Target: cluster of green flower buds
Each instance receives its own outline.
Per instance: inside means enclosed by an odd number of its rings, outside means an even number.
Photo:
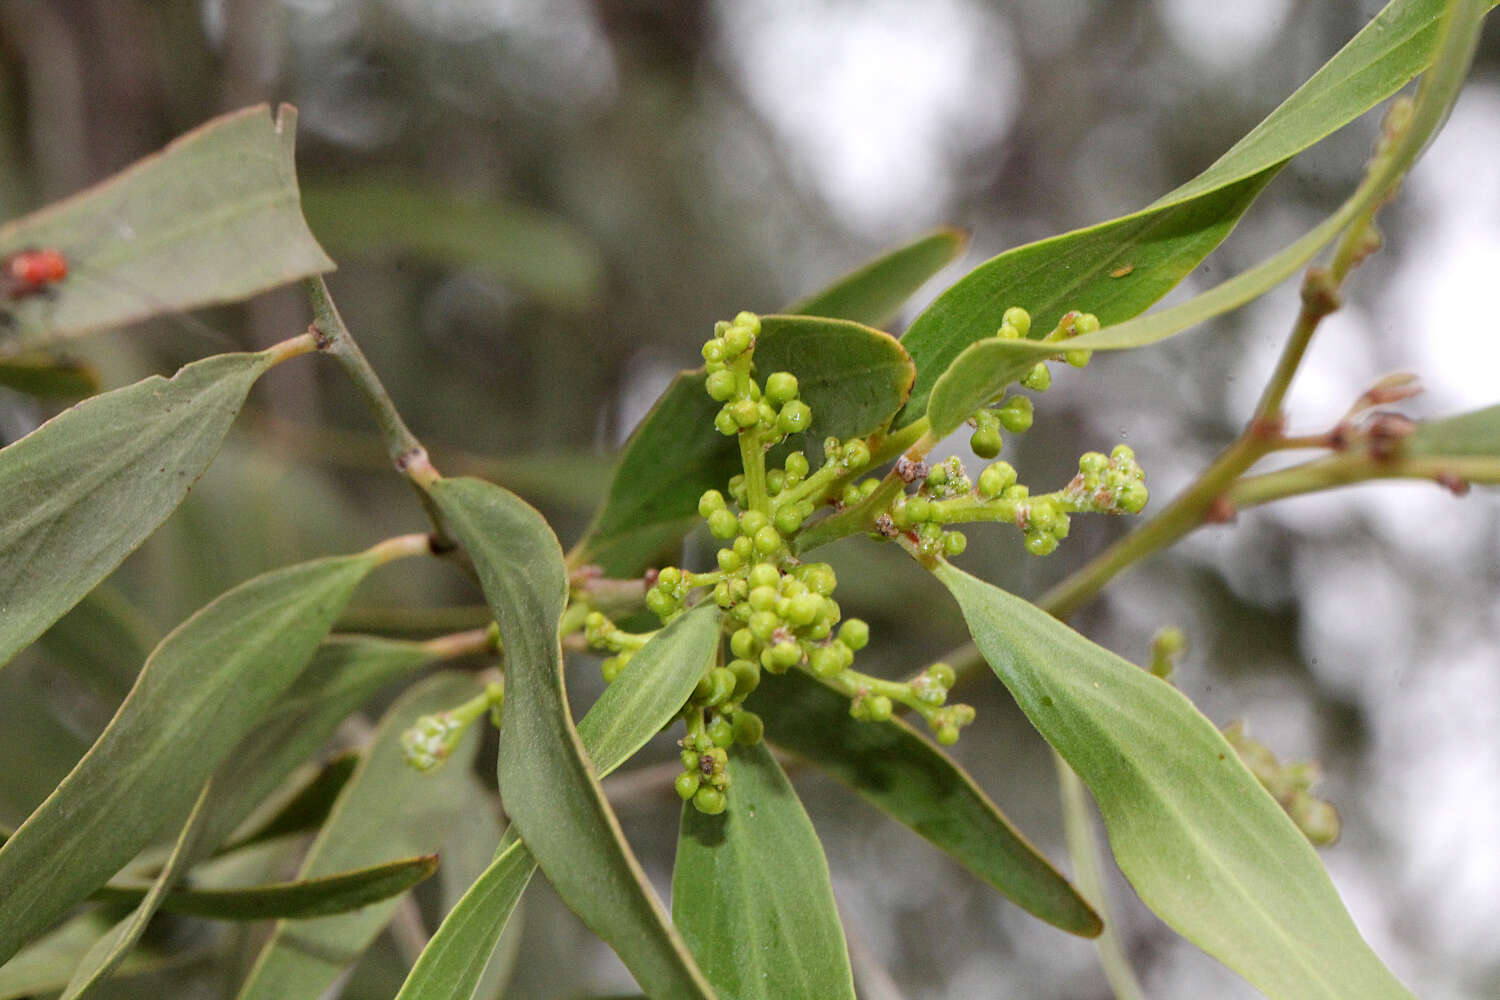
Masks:
[[[597,611],[591,611],[584,620],[585,639],[591,649],[611,652],[601,663],[601,674],[606,683],[612,683],[638,650],[644,646],[655,633],[632,633],[621,629],[605,615]],[[647,598],[648,607],[653,603],[651,597],[652,591],[648,591]]]
[[[760,319],[753,313],[741,312],[731,321],[716,324],[714,337],[705,343],[702,352],[706,365],[706,390],[714,400],[723,404],[714,421],[715,428],[727,437],[757,428],[765,434],[767,443],[775,443],[788,435],[806,430],[811,422],[811,408],[800,399],[796,377],[786,372],[773,373],[766,381],[764,391],[754,378],[752,357],[756,340],[760,333]]]
[[[1044,342],[1063,341],[1099,330],[1102,324],[1094,314],[1071,311],[1064,314],[1053,329],[1040,339]],[[1031,328],[1031,317],[1027,311],[1018,307],[1011,307],[1002,315],[1002,323],[996,334],[1000,339],[1027,339]],[[1051,386],[1051,374],[1045,361],[1039,361],[1019,380],[1022,386],[1033,391],[1042,392]],[[1070,366],[1082,368],[1090,362],[1092,352],[1085,349],[1064,350],[1061,356]]]
[[[1247,735],[1243,723],[1237,721],[1224,729],[1223,735],[1256,778],[1278,802],[1314,846],[1328,846],[1337,841],[1341,831],[1341,822],[1337,809],[1330,803],[1313,795],[1310,790],[1320,777],[1319,767],[1313,762],[1297,762],[1282,764],[1270,749]]]
[[[1137,514],[1144,508],[1150,497],[1144,482],[1144,472],[1137,463],[1132,449],[1125,444],[1116,445],[1108,457],[1098,452],[1089,452],[1079,458],[1079,472],[1060,493],[1071,510],[1113,514]]]
[[[403,732],[400,739],[405,760],[411,767],[423,772],[431,772],[440,767],[451,755],[467,730],[477,719],[488,713],[493,724],[498,728],[500,724],[504,693],[503,683],[497,680],[487,684],[482,693],[451,709],[419,717],[412,726]]]
[[[701,812],[711,815],[723,812],[727,804],[727,792],[731,782],[727,751],[734,744],[755,745],[764,737],[764,724],[758,715],[741,707],[740,703],[749,691],[739,684],[740,676],[725,667],[714,667],[704,675],[683,713],[689,731],[680,742],[683,770],[675,780],[674,787],[678,795]]]

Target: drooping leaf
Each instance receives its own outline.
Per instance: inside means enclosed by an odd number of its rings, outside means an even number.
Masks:
[[[85,400],[0,452],[0,601],[0,665],[8,661],[99,583],[174,510],[217,452],[252,383],[274,362],[272,353],[216,355],[185,367],[169,380],[155,377]]]
[[[303,205],[313,230],[339,256],[367,254],[392,248],[408,251],[443,265],[481,268],[522,291],[564,308],[587,309],[602,295],[604,274],[601,254],[584,234],[561,218],[528,206],[494,199],[460,198],[434,191],[431,182],[399,177],[361,177],[347,180],[323,180],[304,184]]]
[[[611,576],[634,576],[665,546],[680,538],[695,522],[698,499],[709,488],[722,488],[741,468],[737,442],[712,428],[719,405],[706,395],[702,370],[680,374],[634,432],[616,467],[604,504],[569,558],[572,564],[597,563]],[[899,410],[911,386],[913,369],[899,342],[882,332],[849,321],[795,316],[765,316],[755,350],[756,375],[762,379],[774,371],[789,371],[798,378],[801,397],[813,411],[813,422],[800,441],[818,455],[822,438],[864,436],[880,429]]]
[[[578,723],[578,732],[586,753],[602,779],[628,759],[673,718],[690,694],[717,649],[720,618],[712,606],[703,606],[682,615],[646,643]],[[492,862],[445,918],[409,974],[397,1000],[469,1000],[511,914],[535,868],[535,861],[511,828],[502,841]]]
[[[1395,0],[1254,130],[1202,174],[1141,211],[1105,223],[1008,251],[980,266],[948,289],[913,324],[902,339],[918,368],[911,399],[895,423],[903,427],[927,414],[933,386],[966,347],[995,333],[1004,309],[1018,305],[1032,312],[1034,334],[1044,334],[1068,308],[1094,312],[1108,327],[1143,311],[1179,282],[1225,237],[1262,188],[1290,158],[1389,97],[1429,64],[1438,42],[1436,27],[1443,11],[1442,0]]]
[[[723,997],[772,1000],[788,997],[851,998],[855,995],[847,948],[821,843],[790,782],[763,743],[731,748],[729,765],[734,778],[728,809],[716,816],[705,815],[688,803],[683,804],[672,889],[673,917],[708,977]]]
[[[867,263],[819,292],[787,308],[785,313],[847,319],[879,328],[883,327],[918,289],[959,255],[968,243],[968,232],[943,226],[930,234]]]
[[[957,600],[979,648],[1033,724],[1089,787],[1103,814],[1115,859],[1144,902],[1173,928],[1273,998],[1411,997],[1363,941],[1310,844],[1243,764],[1219,732],[1175,687],[1092,643],[1035,606],[944,563],[935,572]]]
[[[560,547],[542,516],[506,490],[476,479],[442,479],[427,487],[459,543],[470,555],[499,626],[508,667],[499,756],[499,784],[507,811],[558,894],[614,950],[649,994],[665,997],[714,995],[666,915],[623,837],[574,726],[565,698],[558,626],[567,595],[567,575]]]
[[[794,670],[759,687],[746,704],[766,721],[766,738],[838,778],[878,808],[914,830],[1033,915],[1074,934],[1093,936],[1102,928],[1098,917],[1067,881],[982,792],[968,774],[900,719],[877,723],[854,720],[848,713],[848,699]]]
[[[69,259],[70,271],[51,296],[6,304],[14,322],[11,336],[0,336],[0,354],[9,354],[46,340],[132,322],[151,315],[246,299],[280,285],[334,269],[302,219],[293,159],[296,110],[283,104],[275,118],[262,104],[219,117],[177,139],[161,151],[76,196],[0,227],[0,256],[30,247],[61,250]]]
[[[0,849],[0,884],[7,887],[0,905],[0,962],[107,880],[166,827],[181,822],[208,777],[298,675],[362,578],[383,559],[373,551],[296,565],[255,578],[217,598],[167,636],[148,659],[132,689],[106,730],[63,782]]]
[[[413,687],[389,708],[376,730],[367,753],[314,842],[298,874],[298,882],[339,875],[354,869],[381,863],[394,856],[433,854],[450,832],[471,790],[469,771],[478,748],[478,726],[468,732],[443,767],[433,774],[416,771],[406,761],[400,735],[421,716],[450,708],[476,693],[474,678],[452,673],[437,675]],[[318,996],[359,956],[390,919],[399,899],[387,898],[354,911],[321,917],[279,922],[263,948],[238,996],[243,1000]]]
[[[327,876],[240,888],[208,889],[181,887],[169,891],[161,901],[161,911],[222,920],[308,919],[345,913],[397,896],[431,876],[437,870],[438,856],[426,855],[396,860]],[[99,902],[137,902],[149,889],[111,883],[90,897]]]
[[[318,829],[331,811],[339,795],[359,764],[360,755],[353,751],[346,751],[333,758],[308,781],[268,819],[239,839],[221,848],[221,853],[240,849],[287,835],[309,832]]]
[[[133,911],[117,923],[91,946],[73,973],[60,1000],[79,1000],[93,994],[112,972],[121,966],[133,949],[174,883],[182,877],[190,864],[202,831],[205,804],[210,787],[205,786],[198,796],[194,807],[178,836],[171,852],[150,886],[142,894]]]
[[[98,374],[91,365],[37,353],[0,358],[0,385],[38,398],[72,400],[91,395],[99,390]]]

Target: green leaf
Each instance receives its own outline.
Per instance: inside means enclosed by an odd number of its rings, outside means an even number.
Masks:
[[[719,637],[719,616],[711,605],[685,613],[648,641],[578,723],[579,737],[600,778],[619,767],[676,716],[716,651]],[[511,914],[535,868],[535,862],[512,828],[502,841],[493,861],[448,914],[409,974],[397,1000],[452,1000],[471,997]]]
[[[38,353],[14,356],[0,359],[0,385],[38,398],[72,400],[92,395],[99,390],[98,374],[91,365]]]
[[[672,890],[673,916],[703,969],[722,996],[744,999],[801,997],[834,998],[855,996],[847,948],[821,843],[792,786],[764,744],[732,747],[729,758],[734,780],[729,808],[717,816],[704,815],[689,803],[683,804]]]
[[[900,719],[877,723],[855,720],[848,713],[848,699],[794,670],[759,687],[746,704],[766,721],[766,739],[791,751],[848,785],[873,805],[914,830],[1027,911],[1053,925],[1082,936],[1096,936],[1102,927],[1099,918],[1067,881],[984,794],[967,773]]]
[[[874,260],[845,276],[818,293],[787,308],[785,313],[847,319],[881,328],[919,288],[962,253],[968,242],[968,232],[944,226],[922,238]]]
[[[598,563],[610,577],[638,575],[665,546],[679,540],[697,520],[697,504],[704,490],[723,487],[741,468],[737,442],[712,428],[719,406],[704,391],[705,374],[700,370],[680,373],[632,435],[616,467],[605,502],[569,558],[571,564]],[[800,393],[813,412],[813,422],[800,439],[811,458],[820,453],[822,438],[865,436],[883,428],[904,402],[915,371],[899,342],[885,333],[845,320],[792,316],[765,316],[755,350],[756,372],[761,379],[775,371],[789,371],[798,378]]]
[[[352,750],[339,754],[326,764],[267,820],[235,841],[220,848],[219,853],[225,853],[288,835],[308,832],[318,829],[326,819],[360,761],[360,755]]]
[[[92,994],[114,970],[121,966],[138,941],[174,883],[186,874],[202,831],[209,786],[205,786],[197,797],[196,804],[175,841],[172,851],[151,885],[144,890],[134,910],[116,924],[89,948],[68,982],[60,1000],[78,1000]]]
[[[311,662],[283,696],[221,766],[215,785],[206,844],[216,847],[302,764],[322,748],[340,724],[386,685],[435,662],[435,655],[420,643],[356,636],[333,636],[324,641]],[[264,828],[251,832],[235,846],[242,846],[251,838],[270,834]]]
[[[65,988],[76,968],[90,948],[109,931],[110,923],[99,912],[87,912],[71,919],[52,932],[34,942],[0,968],[0,1000],[19,1000],[53,994]],[[133,951],[115,971],[116,979],[194,963],[202,959],[205,953],[203,949],[160,951],[147,947]]]
[[[476,693],[473,677],[449,673],[437,675],[411,688],[385,714],[372,739],[370,748],[308,853],[297,878],[301,881],[334,876],[396,856],[432,854],[448,835],[472,789],[468,775],[480,742],[478,725],[467,734],[443,768],[434,773],[419,772],[406,763],[400,735],[422,715],[448,709]],[[399,900],[390,898],[353,912],[277,924],[238,995],[243,1000],[265,998],[317,997],[356,959],[388,922]]]
[[[274,362],[272,353],[218,355],[186,366],[170,380],[154,377],[87,400],[57,416],[26,437],[0,451],[0,589],[0,665],[8,661],[99,583],[175,509],[217,452],[252,383]]]
[[[0,884],[8,888],[0,907],[0,963],[113,875],[162,830],[181,822],[208,777],[302,670],[363,577],[382,560],[380,552],[371,552],[304,563],[258,577],[222,595],[168,635],[149,657],[129,695],[98,740],[67,777],[0,850]]]
[[[477,267],[539,299],[565,308],[584,309],[596,305],[604,290],[604,265],[600,252],[583,233],[562,218],[525,205],[494,199],[459,198],[435,191],[430,181],[389,177],[360,177],[349,181],[321,180],[304,184],[303,205],[313,229],[338,256],[364,255],[396,247],[446,266]]]
[[[1198,177],[1139,212],[1105,223],[1011,250],[981,265],[946,291],[912,325],[902,340],[918,367],[911,399],[895,424],[902,427],[926,415],[933,386],[966,347],[995,333],[1004,309],[1018,305],[1032,312],[1034,332],[1045,333],[1068,308],[1095,313],[1108,326],[1145,310],[1186,275],[1224,238],[1258,193],[1287,160],[1392,95],[1429,63],[1438,41],[1436,27],[1444,6],[1440,0],[1394,0],[1333,58],[1246,137]],[[951,407],[943,408],[944,423],[951,421]]]
[[[438,868],[438,856],[425,855],[390,861],[333,875],[242,888],[220,889],[176,888],[166,894],[160,904],[161,911],[221,920],[307,919],[345,913],[397,896],[431,876]],[[132,903],[141,899],[149,888],[111,883],[92,895],[92,900],[109,903]]]
[[[1090,788],[1103,814],[1115,859],[1144,902],[1173,928],[1273,998],[1410,997],[1361,938],[1310,844],[1240,761],[1219,732],[1176,688],[1092,643],[1033,605],[943,563],[934,571],[957,600],[979,648],[1029,719]]]
[[[657,900],[604,797],[574,725],[565,699],[558,625],[567,597],[567,574],[559,545],[542,517],[513,494],[477,479],[441,479],[427,488],[461,546],[469,553],[500,628],[507,663],[507,685],[499,754],[499,782],[506,810],[559,895],[619,956],[648,994],[662,997],[696,997],[713,995]]]
[[[1402,457],[1488,458],[1500,457],[1500,404],[1479,410],[1444,418],[1420,422],[1403,444],[1400,453]]]
[[[293,158],[296,110],[283,104],[276,118],[262,105],[219,117],[172,142],[165,149],[76,196],[0,227],[0,255],[27,248],[59,249],[69,257],[70,272],[48,300],[38,297],[7,305],[16,330],[10,343],[0,342],[1,355],[47,340],[124,324],[160,313],[242,300],[289,282],[333,269],[333,264],[313,239],[301,215]]]

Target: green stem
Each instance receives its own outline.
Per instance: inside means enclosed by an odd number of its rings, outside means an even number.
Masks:
[[[746,493],[750,509],[769,515],[771,508],[766,478],[765,451],[759,426],[755,425],[748,429],[742,431],[737,435],[745,477]]]
[[[815,523],[795,536],[792,543],[793,552],[799,555],[819,546],[850,535],[870,532],[875,529],[877,518],[889,508],[891,503],[907,484],[893,467],[869,497],[855,505]],[[921,461],[938,442],[926,429],[925,418],[912,426],[922,428],[906,449],[904,457],[913,462]],[[902,440],[913,438],[908,427],[902,433]]]
[[[1082,782],[1065,761],[1054,752],[1062,800],[1066,840],[1075,886],[1103,920],[1103,932],[1094,940],[1101,966],[1117,1000],[1144,1000],[1144,993],[1119,939],[1115,934],[1100,861],[1101,854],[1095,831],[1087,793]]]
[[[1351,454],[1333,456],[1265,474],[1243,478],[1230,489],[1228,496],[1236,508],[1250,507],[1289,497],[1380,479],[1405,479],[1426,480],[1455,489],[1461,489],[1469,483],[1500,484],[1500,457],[1464,456],[1459,457],[1427,456],[1379,461],[1362,454]]]

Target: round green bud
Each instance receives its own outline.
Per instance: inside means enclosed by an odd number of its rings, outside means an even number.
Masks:
[[[699,515],[706,519],[717,511],[726,509],[726,502],[721,492],[710,488],[700,498],[698,506]]]
[[[769,516],[760,510],[746,510],[740,515],[739,520],[740,531],[747,536],[752,536],[771,522]]]
[[[719,717],[712,723],[707,726],[707,732],[709,736],[717,746],[730,746],[734,740],[734,729],[731,723],[723,717]]]
[[[820,677],[830,677],[838,673],[844,668],[841,655],[831,645],[815,647],[809,658],[809,664],[813,672]]]
[[[812,411],[807,405],[799,400],[792,400],[782,407],[776,419],[776,426],[782,433],[789,434],[801,432],[810,425],[812,417]]]
[[[1003,314],[1001,322],[1016,329],[1021,336],[1025,337],[1029,332],[1031,324],[1031,317],[1025,309],[1018,307],[1009,307]]]
[[[708,784],[699,788],[692,799],[693,806],[700,812],[707,815],[718,815],[725,811],[727,804],[727,798],[724,792]]]
[[[753,336],[749,330],[738,324],[733,324],[729,330],[722,337],[724,360],[729,360],[741,354],[751,346]]]
[[[731,650],[735,656],[744,659],[750,659],[757,655],[759,643],[755,635],[750,628],[746,627],[737,630],[731,635],[730,644]]]
[[[787,477],[799,480],[806,478],[810,470],[810,465],[803,451],[793,451],[787,455],[784,466]]]
[[[625,659],[620,656],[612,656],[604,659],[601,663],[601,676],[606,684],[611,684],[618,676],[625,666]]]
[[[735,741],[743,745],[755,745],[762,741],[764,734],[764,722],[759,716],[752,712],[742,710],[735,713],[733,717],[733,730]]]
[[[860,498],[865,499],[869,497],[878,489],[880,480],[873,478],[868,478],[859,483]]]
[[[1015,396],[1007,399],[998,411],[999,420],[1004,428],[1013,433],[1020,433],[1026,431],[1032,426],[1034,418],[1034,407],[1030,398],[1022,396]]]
[[[1002,435],[994,428],[982,427],[973,434],[970,439],[970,446],[976,456],[985,459],[993,459],[1001,452],[1003,445]]]
[[[761,322],[758,315],[748,310],[741,310],[734,318],[732,325],[744,328],[753,336],[758,336],[761,331]]]
[[[863,439],[855,438],[846,442],[843,453],[842,462],[846,468],[855,469],[861,468],[869,464],[872,456],[868,445]]]
[[[960,555],[965,551],[967,543],[966,536],[960,532],[954,531],[945,533],[942,537],[942,542],[945,556],[952,558]]]
[[[735,537],[739,531],[739,522],[733,513],[723,507],[711,512],[707,518],[707,523],[710,533],[718,539],[725,540]]]
[[[1133,451],[1129,446],[1122,443],[1116,446],[1112,449],[1110,457],[1113,463],[1118,466],[1132,466],[1135,462],[1135,455]]]
[[[787,505],[778,510],[774,518],[774,527],[783,535],[790,535],[799,530],[805,519],[799,505]]]
[[[754,540],[755,551],[765,555],[771,555],[781,550],[784,543],[782,535],[771,525],[767,525],[755,533]]]
[[[782,577],[778,585],[779,592],[786,597],[794,597],[806,592],[808,588],[802,579],[795,575],[789,574]]]
[[[705,700],[709,705],[714,705],[724,702],[733,694],[737,682],[733,673],[725,667],[716,667],[709,671],[707,676],[710,684],[710,690]]]
[[[1060,513],[1054,503],[1045,499],[1040,499],[1030,505],[1028,516],[1029,525],[1032,529],[1050,532],[1057,520]]]
[[[946,723],[939,726],[936,731],[936,739],[938,743],[944,746],[952,746],[958,741],[960,732],[958,727],[950,723]]]
[[[740,427],[729,410],[725,408],[720,410],[716,415],[713,422],[716,430],[726,437],[738,435]]]
[[[1029,553],[1035,556],[1044,556],[1054,552],[1058,545],[1058,540],[1050,533],[1043,531],[1028,531],[1025,537],[1025,547]]]
[[[940,463],[933,466],[929,471],[925,480],[926,486],[939,488],[943,486],[948,482],[950,473],[946,463]]]
[[[1045,391],[1051,386],[1051,376],[1045,362],[1038,362],[1021,380],[1021,384],[1028,389],[1039,392]]]
[[[661,590],[654,588],[647,592],[645,599],[646,606],[649,611],[659,617],[664,617],[676,611],[678,607],[678,601],[671,595]]]
[[[779,407],[797,398],[799,394],[798,382],[795,376],[788,372],[773,372],[767,379],[765,385],[765,397],[774,405]]]
[[[759,404],[747,399],[742,399],[734,403],[726,404],[726,408],[736,425],[741,428],[748,428],[754,426],[760,419]]]
[[[727,668],[734,674],[736,681],[734,696],[735,700],[741,699],[751,693],[758,687],[761,678],[759,665],[748,659],[736,659],[731,661]]]
[[[720,608],[728,610],[735,602],[731,589],[726,581],[719,581],[714,587],[712,595],[715,602]],[[719,550],[724,553],[730,550]]]
[[[724,346],[721,340],[716,338],[705,342],[701,350],[701,353],[705,361],[711,363],[719,363],[723,361],[724,355]]]
[[[1100,452],[1087,452],[1079,458],[1079,471],[1084,475],[1086,479],[1099,477],[1108,467],[1109,459]]]
[[[1022,335],[1018,329],[1012,325],[1007,323],[1002,323],[995,334],[999,339],[1010,340],[1022,339]]]
[[[863,649],[868,643],[870,634],[868,624],[863,620],[856,618],[851,618],[843,622],[839,632],[839,641],[850,650],[855,651]]]
[[[658,571],[657,585],[665,590],[675,589],[683,580],[683,575],[681,569],[677,567],[669,566]]]
[[[1130,514],[1136,514],[1143,510],[1149,499],[1149,494],[1145,485],[1138,481],[1132,481],[1121,486],[1116,495],[1115,504],[1122,512]]]
[[[1073,327],[1075,335],[1083,335],[1096,332],[1101,328],[1101,323],[1096,315],[1089,313],[1084,313],[1077,316],[1074,321]]]
[[[904,505],[908,520],[914,523],[920,523],[930,520],[934,512],[932,504],[929,500],[920,496],[911,496]]]
[[[873,722],[882,722],[890,719],[893,711],[893,706],[890,698],[884,695],[875,695],[866,700],[866,718]]]
[[[775,608],[779,595],[774,587],[758,586],[750,590],[747,600],[754,611],[771,611]]]
[[[780,469],[771,469],[767,471],[766,477],[768,493],[773,496],[777,495],[783,491],[786,485],[787,478],[785,472]]]
[[[762,428],[770,429],[774,427],[777,417],[777,410],[768,403],[763,400],[757,404],[758,422]]]
[[[752,614],[748,623],[748,627],[753,636],[763,643],[769,642],[777,628],[782,624],[780,620],[773,612],[757,611]]]
[[[692,741],[689,739],[683,742],[684,749],[681,751],[680,756],[683,766],[686,770],[697,771],[699,764],[699,754],[697,750],[690,747],[689,745]]]
[[[701,777],[695,770],[688,770],[678,775],[674,782],[674,788],[679,797],[685,801],[692,799],[700,789]]]
[[[1014,468],[1006,462],[997,462],[987,467],[981,474],[977,484],[977,492],[980,497],[987,500],[999,495],[1006,489],[1015,483],[1017,474]]]
[[[1082,368],[1088,365],[1091,359],[1092,351],[1079,349],[1064,351],[1065,361],[1071,366],[1077,368]]]
[[[738,554],[731,548],[723,548],[718,550],[716,558],[719,568],[726,573],[731,573],[740,568],[742,562]]]
[[[733,371],[725,369],[720,369],[708,375],[706,381],[706,388],[708,395],[716,401],[723,403],[727,401],[735,394],[736,386],[736,377]]]
[[[1002,495],[1004,499],[1013,500],[1022,500],[1029,497],[1029,487],[1023,484],[1016,483],[1006,488]]]
[[[774,564],[766,562],[759,562],[753,566],[748,575],[747,582],[751,588],[765,587],[774,589],[780,582],[781,574]]]
[[[951,689],[956,682],[956,673],[950,665],[944,662],[935,662],[928,667],[925,672],[933,683],[945,689]]]
[[[840,496],[840,503],[845,507],[849,507],[859,503],[862,498],[859,485],[851,482],[844,487]]]
[[[806,626],[812,624],[819,616],[823,609],[824,601],[821,596],[811,593],[803,593],[790,600],[788,612],[786,618],[796,626]]]
[[[826,563],[810,563],[799,568],[798,575],[809,591],[824,596],[829,596],[835,591],[837,584],[837,578],[833,567]]]
[[[810,640],[817,641],[825,638],[831,633],[831,623],[826,617],[818,620],[804,630],[804,637]]]
[[[781,673],[800,662],[802,658],[802,652],[797,643],[790,641],[783,641],[775,644],[769,651],[775,672]]]
[[[735,538],[732,544],[733,551],[740,556],[742,562],[749,561],[754,554],[754,544],[751,538],[745,535],[741,535]]]

